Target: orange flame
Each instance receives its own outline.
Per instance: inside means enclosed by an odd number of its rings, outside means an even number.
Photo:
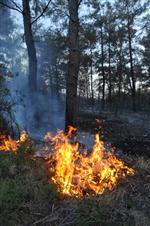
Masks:
[[[25,142],[28,138],[28,135],[26,131],[23,131],[20,136],[20,139],[18,140],[14,140],[9,136],[4,135],[0,135],[0,151],[3,151],[16,153],[18,148],[19,148],[19,146],[20,144]]]
[[[50,169],[53,173],[52,181],[57,184],[60,192],[66,195],[72,196],[81,197],[85,194],[88,195],[97,194],[101,194],[107,189],[111,190],[117,185],[120,180],[124,178],[128,175],[134,175],[134,170],[128,167],[111,152],[106,151],[104,145],[103,141],[99,140],[99,134],[96,134],[95,141],[91,154],[87,154],[87,150],[84,150],[83,153],[79,153],[79,143],[72,143],[69,139],[73,130],[74,131],[71,126],[67,135],[66,136],[60,129],[57,133],[56,136],[52,136],[50,133],[46,135],[46,139],[50,139],[52,141],[54,149],[53,157],[52,158],[56,165]]]
[[[102,194],[106,190],[112,190],[119,182],[121,180],[127,176],[134,174],[134,170],[125,165],[123,162],[114,155],[113,151],[109,151],[109,152],[105,149],[104,142],[100,140],[98,133],[95,137],[95,142],[91,152],[87,150],[82,150],[82,153],[79,152],[80,144],[76,140],[76,136],[75,132],[77,129],[69,126],[69,130],[66,136],[60,129],[54,137],[49,131],[45,136],[45,140],[51,142],[51,148],[53,152],[50,157],[50,161],[51,165],[50,170],[53,173],[52,180],[58,187],[59,190],[62,194],[71,196],[80,197],[84,195]],[[22,143],[28,147],[29,143],[29,138],[27,132],[23,131],[21,135],[19,140],[13,140],[8,136],[0,135],[0,151],[9,151],[15,153],[17,152],[17,150]]]

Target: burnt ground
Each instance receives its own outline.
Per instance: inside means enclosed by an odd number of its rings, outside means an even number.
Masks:
[[[142,114],[136,113],[127,113],[121,114],[116,116],[116,115],[109,112],[103,112],[99,114],[83,113],[79,113],[77,121],[77,125],[82,131],[87,132],[91,134],[95,134],[98,131],[100,131],[100,135],[102,140],[109,142],[115,147],[125,153],[128,153],[150,157],[150,116]]]

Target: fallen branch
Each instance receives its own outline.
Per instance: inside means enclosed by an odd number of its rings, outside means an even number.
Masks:
[[[49,215],[33,223],[33,225],[36,225],[40,223],[53,222],[57,220],[58,220],[58,216],[52,216],[52,214]]]

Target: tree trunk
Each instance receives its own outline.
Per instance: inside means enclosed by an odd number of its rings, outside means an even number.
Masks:
[[[118,92],[118,107],[122,107],[120,106],[121,102],[121,96],[122,82],[122,67],[123,69],[122,62],[123,58],[122,53],[123,55],[122,50],[122,43],[120,43],[120,47],[119,60],[118,71],[119,77]]]
[[[57,98],[59,98],[60,88],[59,75],[57,74],[59,74],[57,66],[57,61],[55,67],[55,71],[56,85],[56,94]]]
[[[132,91],[132,107],[133,111],[136,111],[136,93],[135,78],[133,64],[133,60],[132,45],[131,31],[129,13],[128,11],[128,20],[127,24],[128,32],[128,41],[129,49],[130,65],[130,73],[132,84],[131,93]]]
[[[110,39],[110,35],[109,33],[109,37],[108,52],[108,56],[109,60],[108,58],[109,70],[109,84],[108,99],[109,105],[111,108],[111,104],[112,92],[112,85],[111,70],[111,50]]]
[[[87,74],[86,81],[86,96],[88,102],[89,96],[89,76]]]
[[[102,76],[103,80],[102,91],[102,109],[106,108],[105,107],[105,79],[104,64],[104,50],[103,35],[103,29],[101,26],[101,34],[100,32],[101,36],[101,62]]]
[[[30,92],[34,92],[37,91],[37,62],[36,51],[33,37],[31,23],[31,18],[29,0],[23,0],[23,18],[24,28],[25,40],[27,47],[28,54],[29,68],[29,75],[28,80],[29,90]]]
[[[68,0],[69,14],[69,54],[68,71],[66,79],[66,107],[65,126],[66,131],[69,124],[70,125],[75,126],[75,119],[77,107],[77,84],[78,80],[79,64],[79,42],[78,38],[79,22],[78,14],[79,2],[81,1],[77,0]]]
[[[91,90],[91,102],[93,106],[94,104],[94,96],[93,83],[93,68],[92,55],[92,49],[91,52],[91,56],[90,69],[90,76]]]

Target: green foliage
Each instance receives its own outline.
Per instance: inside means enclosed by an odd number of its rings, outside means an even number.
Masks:
[[[57,198],[57,194],[55,195],[54,187],[49,184],[48,181],[49,175],[45,163],[45,161],[41,159],[33,160],[27,156],[27,151],[22,149],[25,147],[21,146],[21,154],[14,154],[10,153],[0,152],[0,214],[0,221],[2,225],[9,226],[15,225],[20,225],[23,220],[23,216],[28,212],[32,210],[32,207],[36,212],[36,208],[40,209],[45,208],[45,205],[47,205],[47,200],[54,200]],[[23,215],[21,219],[19,216],[19,213]]]
[[[6,81],[6,77],[7,79],[12,76],[11,74],[3,64],[0,64],[0,132],[6,132],[11,128],[9,128],[13,121],[15,121],[13,115],[12,111],[12,107],[14,104],[12,100],[11,101],[11,97],[9,89],[7,88]]]
[[[10,74],[9,72],[8,74],[6,67],[2,64],[0,64],[0,97],[1,111],[2,111],[3,109],[4,111],[8,104],[6,100],[4,99],[5,97],[10,95],[9,90],[7,88],[5,82],[6,84],[6,76],[7,78]],[[2,102],[3,104],[5,100],[5,104],[6,106],[2,106]]]

